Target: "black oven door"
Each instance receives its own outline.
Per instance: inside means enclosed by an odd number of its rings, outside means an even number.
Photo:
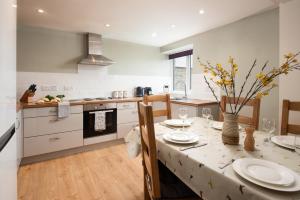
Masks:
[[[111,109],[104,109],[89,111],[84,111],[83,116],[83,125],[84,123],[83,130],[84,138],[86,138],[104,135],[115,133],[117,132],[117,109],[115,108]],[[95,130],[95,116],[94,112],[97,111],[106,111],[105,116],[106,114],[106,129],[104,130]]]

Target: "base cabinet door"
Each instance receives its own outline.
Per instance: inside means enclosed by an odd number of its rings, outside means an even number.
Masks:
[[[24,138],[24,157],[26,157],[43,154],[62,150],[67,149],[78,147],[83,145],[83,132],[84,131],[81,130],[77,131],[73,131],[61,133],[40,136],[28,138]]]
[[[118,124],[118,128],[117,137],[119,139],[124,138],[130,131],[131,130],[139,125],[137,124],[139,123],[128,123],[126,124]]]

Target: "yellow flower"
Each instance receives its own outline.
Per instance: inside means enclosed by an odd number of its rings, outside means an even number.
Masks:
[[[218,71],[223,71],[222,65],[221,64],[217,64],[216,66]]]
[[[295,56],[294,55],[293,53],[289,53],[284,56],[286,59],[289,59]]]
[[[261,72],[257,74],[256,73],[256,78],[260,80],[261,80],[266,76]]]
[[[228,63],[233,64],[234,64],[234,60],[230,55],[229,58]]]
[[[215,71],[211,71],[211,75],[214,77],[217,75]]]

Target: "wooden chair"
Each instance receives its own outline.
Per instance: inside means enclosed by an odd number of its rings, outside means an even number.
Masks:
[[[260,105],[260,99],[251,99],[251,100],[247,102],[246,106],[248,106],[253,107],[252,116],[252,117],[243,116],[239,115],[238,117],[238,121],[239,123],[253,126],[257,130],[259,126]],[[244,98],[241,97],[237,103],[238,98],[236,97],[234,102],[234,98],[232,97],[222,96],[221,101],[221,103],[220,103],[223,110],[226,111],[226,108],[227,104],[231,103],[233,105],[238,104],[238,105],[242,103],[244,99]],[[220,113],[220,121],[224,121],[224,117],[221,111]]]
[[[166,167],[157,160],[157,155],[153,117],[152,106],[144,104],[143,102],[140,102],[138,107],[140,130],[141,134],[142,154],[143,161],[144,181],[144,200],[164,200],[171,199],[176,200],[193,199],[201,199],[194,193],[176,177],[173,173],[169,171],[172,178],[176,180],[176,184],[175,188],[173,182],[165,184],[163,181],[162,174],[166,175],[168,171]],[[170,195],[170,191],[174,191]],[[159,172],[164,171],[161,173]]]
[[[153,117],[158,117],[165,116],[169,119],[171,119],[171,112],[170,99],[170,95],[168,94],[164,94],[166,95],[149,95],[151,96],[146,95],[144,96],[143,101],[146,105],[149,105],[154,103],[155,102],[165,102],[166,106],[166,109],[162,110],[153,110]]]
[[[288,100],[283,100],[282,113],[281,131],[281,135],[286,135],[289,133],[296,134],[300,134],[300,125],[290,124],[289,123],[289,111],[300,111],[300,102],[292,102]]]

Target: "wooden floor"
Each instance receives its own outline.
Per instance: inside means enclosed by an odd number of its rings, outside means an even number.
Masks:
[[[47,161],[24,166],[21,167],[18,174],[18,199],[21,200],[143,200],[142,166],[140,158],[132,159],[128,158],[125,145],[121,144],[101,149]]]

